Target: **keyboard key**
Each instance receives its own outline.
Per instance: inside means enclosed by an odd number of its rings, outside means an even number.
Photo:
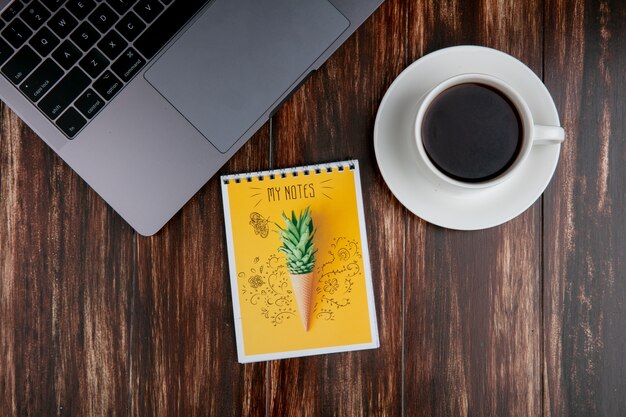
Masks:
[[[93,26],[86,22],[83,22],[70,36],[70,37],[80,49],[86,52],[91,48],[100,37],[100,35]]]
[[[138,38],[134,45],[141,54],[148,59],[153,58],[156,54],[189,20],[196,12],[206,4],[207,0],[178,0],[168,7],[162,15],[150,25],[146,31]]]
[[[2,32],[2,36],[15,48],[19,48],[33,33],[19,18],[16,18]]]
[[[66,0],[41,0],[44,5],[53,12],[57,10],[62,6],[65,1]]]
[[[0,39],[0,65],[2,65],[12,54],[14,50],[13,49],[9,44],[4,41],[4,40]]]
[[[104,100],[97,95],[93,90],[89,89],[75,102],[75,106],[88,120],[95,116],[98,112],[105,104]]]
[[[61,38],[63,38],[70,34],[76,27],[78,23],[76,19],[65,9],[61,9],[49,20],[48,25],[55,33],[55,34]]]
[[[21,91],[34,102],[35,102],[45,95],[62,76],[64,72],[56,63],[50,59],[47,59],[24,81],[20,87]]]
[[[39,54],[45,57],[60,43],[59,39],[46,27],[43,27],[32,37],[29,43]]]
[[[133,49],[129,48],[119,57],[111,67],[114,73],[121,78],[124,82],[128,82],[145,64],[145,60]]]
[[[65,3],[68,10],[79,20],[86,18],[95,8],[96,4],[93,0],[69,0]]]
[[[52,56],[65,70],[69,70],[80,58],[83,54],[70,40],[66,40],[53,52]]]
[[[80,69],[76,67],[71,70],[40,102],[38,106],[50,119],[54,120],[90,85],[90,78]]]
[[[128,44],[115,30],[112,30],[104,36],[97,46],[108,58],[112,60],[116,58],[124,51]]]
[[[133,9],[139,16],[149,23],[153,21],[164,8],[164,6],[157,0],[141,0]]]
[[[7,76],[7,78],[15,84],[18,84],[26,78],[41,61],[41,59],[33,49],[26,45],[21,49],[6,63],[2,69],[2,73]]]
[[[87,74],[93,78],[95,78],[101,74],[106,68],[109,64],[109,62],[103,54],[98,50],[94,48],[88,53],[85,56],[79,63],[80,67],[87,72]]]
[[[86,121],[74,108],[69,108],[58,120],[56,123],[59,128],[71,139],[86,125]]]
[[[113,25],[118,19],[118,15],[108,6],[106,4],[102,4],[90,15],[89,20],[101,33],[106,33]]]
[[[116,29],[130,42],[137,38],[141,32],[146,26],[137,15],[132,12],[130,12],[116,25]]]
[[[160,1],[166,5],[170,5],[168,4],[172,3],[173,0],[162,0]]]
[[[18,15],[18,13],[22,10],[23,6],[23,4],[19,1],[14,1],[2,14],[2,18],[6,21],[8,22]]]
[[[128,11],[133,5],[136,1],[137,0],[107,0],[107,2],[110,6],[114,8],[116,12],[122,15]]]
[[[19,15],[34,31],[40,28],[46,20],[50,17],[51,13],[39,2],[35,1],[28,5],[24,11]]]
[[[96,91],[108,101],[112,99],[117,93],[122,88],[123,84],[112,72],[107,70],[99,79],[95,81],[93,85]]]

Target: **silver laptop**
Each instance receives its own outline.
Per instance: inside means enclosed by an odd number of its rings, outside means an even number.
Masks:
[[[268,119],[297,86],[313,71],[319,67],[376,8],[383,0],[17,0],[13,2],[0,0],[0,96],[32,129],[141,235],[152,235],[158,231]]]

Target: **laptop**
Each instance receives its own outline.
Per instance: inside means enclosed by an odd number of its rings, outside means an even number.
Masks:
[[[157,232],[271,116],[296,88],[332,54],[380,4],[381,0],[16,0],[0,0],[0,98],[9,106],[118,213],[140,234],[148,236]]]

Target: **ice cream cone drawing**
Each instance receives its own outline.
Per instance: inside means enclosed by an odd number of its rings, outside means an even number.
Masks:
[[[306,208],[298,217],[292,209],[291,220],[283,212],[282,216],[285,222],[285,229],[277,224],[282,245],[278,250],[285,254],[287,259],[287,268],[289,272],[294,294],[302,320],[305,331],[309,330],[309,322],[313,300],[313,291],[315,284],[313,273],[316,251],[313,241],[315,233],[310,209]]]

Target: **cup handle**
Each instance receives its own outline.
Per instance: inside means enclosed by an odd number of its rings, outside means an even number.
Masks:
[[[558,126],[534,125],[534,132],[533,144],[540,145],[551,145],[563,143],[565,134],[563,128]]]

